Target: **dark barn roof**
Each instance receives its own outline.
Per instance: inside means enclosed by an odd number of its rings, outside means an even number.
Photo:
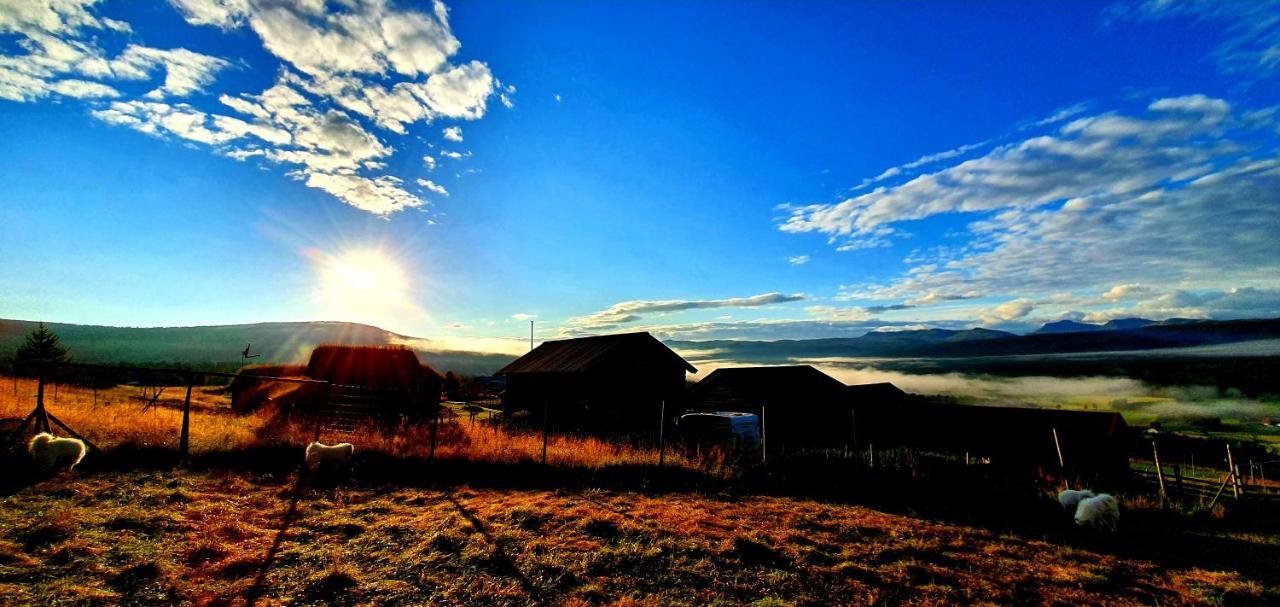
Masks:
[[[696,373],[697,369],[661,342],[646,332],[629,333],[558,340],[544,342],[532,351],[502,368],[495,374],[502,375],[537,373],[579,373],[611,368],[626,368],[634,366],[636,362],[654,358],[683,367],[687,372]]]
[[[876,402],[902,402],[909,398],[909,394],[889,382],[880,382],[878,383],[859,384],[846,386],[843,390],[845,398],[851,403]]]
[[[358,386],[376,389],[412,391],[423,381],[442,381],[442,376],[430,367],[422,363],[413,350],[402,346],[355,346],[324,345],[314,348],[307,367],[307,376],[337,384]]]
[[[719,368],[694,386],[694,400],[710,397],[714,394],[717,400],[727,397],[753,403],[785,404],[795,402],[809,402],[830,403],[836,400],[845,386],[838,380],[809,365]]]

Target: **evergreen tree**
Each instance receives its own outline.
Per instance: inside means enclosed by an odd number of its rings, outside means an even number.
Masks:
[[[444,383],[444,389],[447,399],[455,401],[461,399],[461,385],[458,377],[452,371],[448,371],[445,376]]]
[[[19,365],[28,369],[37,369],[49,365],[63,363],[70,361],[67,347],[62,344],[57,334],[48,329],[44,323],[40,323],[37,328],[27,335],[25,342],[18,347],[16,360]]]

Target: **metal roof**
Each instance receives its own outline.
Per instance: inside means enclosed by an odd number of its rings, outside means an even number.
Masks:
[[[646,332],[629,333],[546,341],[530,352],[499,370],[498,375],[529,373],[573,373],[595,370],[611,366],[620,368],[637,367],[656,358],[660,361],[678,364],[691,373],[696,373],[697,369],[661,342]]]

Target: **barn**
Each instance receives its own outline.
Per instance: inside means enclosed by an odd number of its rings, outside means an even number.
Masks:
[[[696,368],[647,332],[628,333],[548,341],[496,372],[507,380],[503,398],[504,410],[511,415],[523,410],[540,414],[547,408],[547,415],[558,425],[568,424],[597,429],[625,429],[651,421],[656,425],[662,402],[675,403],[682,399],[686,373],[697,373]]]
[[[1119,413],[999,406],[966,405],[903,401],[887,406],[879,402],[866,401],[853,403],[859,446],[874,444],[877,448],[903,446],[990,458],[994,464],[1057,469],[1059,448],[1068,470],[1078,473],[1111,476],[1126,472],[1132,433]]]
[[[696,385],[691,392],[688,407],[694,411],[735,411],[761,414],[766,428],[766,441],[770,450],[819,446],[840,440],[847,435],[847,414],[843,413],[842,398],[846,386],[838,380],[809,365],[718,368]]]

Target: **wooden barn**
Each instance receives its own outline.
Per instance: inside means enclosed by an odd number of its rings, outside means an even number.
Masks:
[[[766,429],[766,441],[770,450],[803,448],[826,445],[847,436],[848,419],[842,398],[846,385],[810,365],[727,368],[716,369],[692,389],[688,405],[690,409],[702,411],[735,411],[759,414],[764,410],[763,418]]]
[[[1133,434],[1119,413],[1112,412],[1095,412],[1017,407],[941,404],[905,401],[886,406],[878,402],[860,402],[853,405],[859,447],[874,444],[876,448],[902,446],[989,458],[995,463],[1006,466],[1044,467],[1049,470],[1057,470],[1059,448],[1069,473],[1112,476],[1126,473]]]
[[[647,332],[630,333],[548,341],[496,372],[507,380],[503,398],[504,409],[509,415],[524,410],[540,415],[549,406],[548,415],[555,423],[602,429],[626,429],[650,422],[643,428],[656,427],[661,403],[665,401],[670,407],[682,399],[686,373],[697,373],[692,365]]]

